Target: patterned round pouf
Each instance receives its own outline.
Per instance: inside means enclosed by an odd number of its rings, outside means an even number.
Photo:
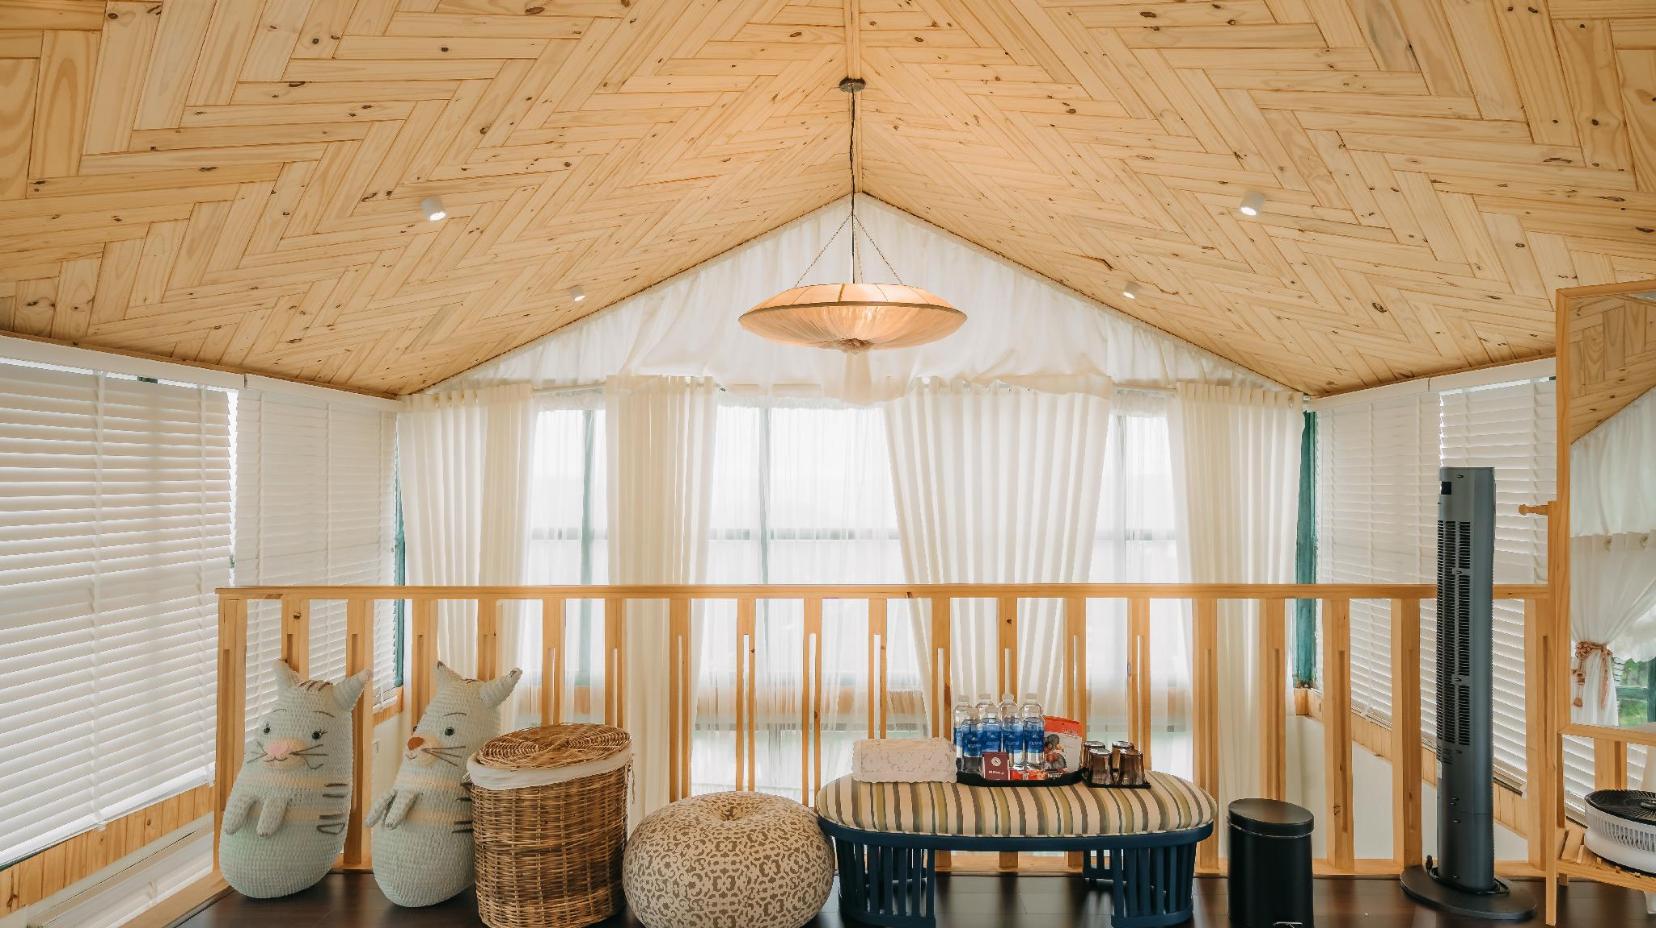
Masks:
[[[776,796],[745,792],[727,792],[682,799],[647,816],[628,839],[623,866],[623,889],[632,912],[649,928],[799,928],[820,912],[831,890],[834,873],[833,855],[813,813],[801,804]]]

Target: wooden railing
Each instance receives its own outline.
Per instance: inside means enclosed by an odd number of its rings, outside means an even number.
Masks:
[[[929,731],[946,738],[950,728],[951,617],[956,600],[993,600],[998,631],[997,692],[1018,692],[1019,601],[1028,599],[1061,601],[1063,635],[1061,685],[1066,711],[1085,723],[1090,699],[1086,607],[1090,600],[1125,601],[1129,665],[1125,687],[1129,737],[1148,752],[1151,745],[1151,602],[1161,599],[1188,602],[1192,624],[1191,685],[1194,782],[1219,795],[1219,645],[1222,602],[1256,602],[1259,619],[1252,656],[1260,680],[1283,683],[1258,686],[1255,731],[1260,750],[1260,791],[1268,798],[1286,798],[1286,603],[1292,599],[1316,599],[1322,606],[1322,708],[1326,802],[1318,817],[1326,849],[1320,873],[1374,875],[1394,872],[1421,860],[1420,603],[1436,594],[1429,584],[951,584],[818,586],[732,585],[440,587],[432,586],[311,586],[230,588],[220,591],[216,808],[221,812],[243,757],[246,707],[247,618],[249,601],[280,601],[281,657],[306,675],[312,601],[346,603],[346,671],[351,674],[372,665],[373,605],[386,600],[410,603],[409,662],[402,709],[416,720],[432,697],[439,602],[475,603],[476,675],[487,678],[500,672],[501,603],[539,601],[543,657],[540,716],[549,721],[565,720],[565,617],[570,601],[601,601],[604,630],[603,719],[625,727],[625,625],[622,620],[630,604],[661,603],[671,659],[667,681],[670,728],[670,793],[674,798],[690,794],[693,684],[690,675],[692,605],[699,602],[735,602],[736,707],[733,782],[740,788],[754,788],[758,695],[754,672],[759,602],[793,600],[803,604],[804,644],[800,658],[801,795],[808,799],[822,782],[823,602],[866,602],[870,695],[865,726],[870,737],[885,734],[888,673],[887,605],[893,600],[930,603]],[[1393,854],[1383,859],[1355,857],[1350,698],[1350,601],[1391,601]],[[1546,655],[1553,653],[1550,588],[1539,585],[1497,585],[1495,598],[1524,602],[1526,621],[1527,728],[1530,822],[1549,823],[1548,740]],[[372,776],[372,713],[359,710],[352,716],[358,760],[354,770],[353,807],[342,867],[371,868],[370,844],[361,824]],[[1536,827],[1529,835],[1529,860],[1501,864],[1506,872],[1540,873],[1553,842],[1552,827]],[[1208,839],[1197,852],[1200,872],[1221,872],[1216,839]],[[1001,855],[1001,868],[1018,867],[1018,855]]]

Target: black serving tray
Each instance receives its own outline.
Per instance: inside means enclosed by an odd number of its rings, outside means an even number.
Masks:
[[[1026,788],[1059,787],[1073,785],[1082,781],[1085,772],[1078,770],[1067,772],[1056,777],[1039,780],[992,780],[975,773],[964,771],[957,771],[956,782],[965,785],[992,787],[1021,787]]]
[[[1085,771],[1071,771],[1054,778],[1049,778],[1042,780],[991,780],[977,774],[964,771],[957,771],[956,780],[957,784],[999,788],[1008,787],[1029,788],[1052,787],[1064,787],[1084,782]],[[1147,782],[1139,784],[1113,784],[1088,787],[1095,789],[1151,789],[1151,784]]]

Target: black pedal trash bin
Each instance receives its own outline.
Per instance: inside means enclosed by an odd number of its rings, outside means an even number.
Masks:
[[[1313,813],[1295,804],[1268,799],[1250,798],[1233,801],[1228,808],[1229,871],[1228,876],[1230,919],[1233,928],[1312,928],[1312,834],[1314,826]]]

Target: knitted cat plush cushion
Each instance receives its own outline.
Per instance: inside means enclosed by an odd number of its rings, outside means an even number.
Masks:
[[[350,809],[353,754],[351,714],[371,675],[368,670],[336,683],[302,679],[280,659],[275,664],[278,695],[275,706],[261,719],[225,809],[218,867],[231,887],[249,897],[266,898],[288,895],[310,887],[326,875],[342,849]]]
[[[499,707],[511,693],[522,673],[516,669],[489,682],[466,679],[438,662],[434,698],[413,731],[391,790],[375,803],[366,822],[373,828],[374,877],[388,900],[407,907],[428,906],[446,900],[470,887],[475,879],[471,801],[462,784],[467,758],[501,731]]]

